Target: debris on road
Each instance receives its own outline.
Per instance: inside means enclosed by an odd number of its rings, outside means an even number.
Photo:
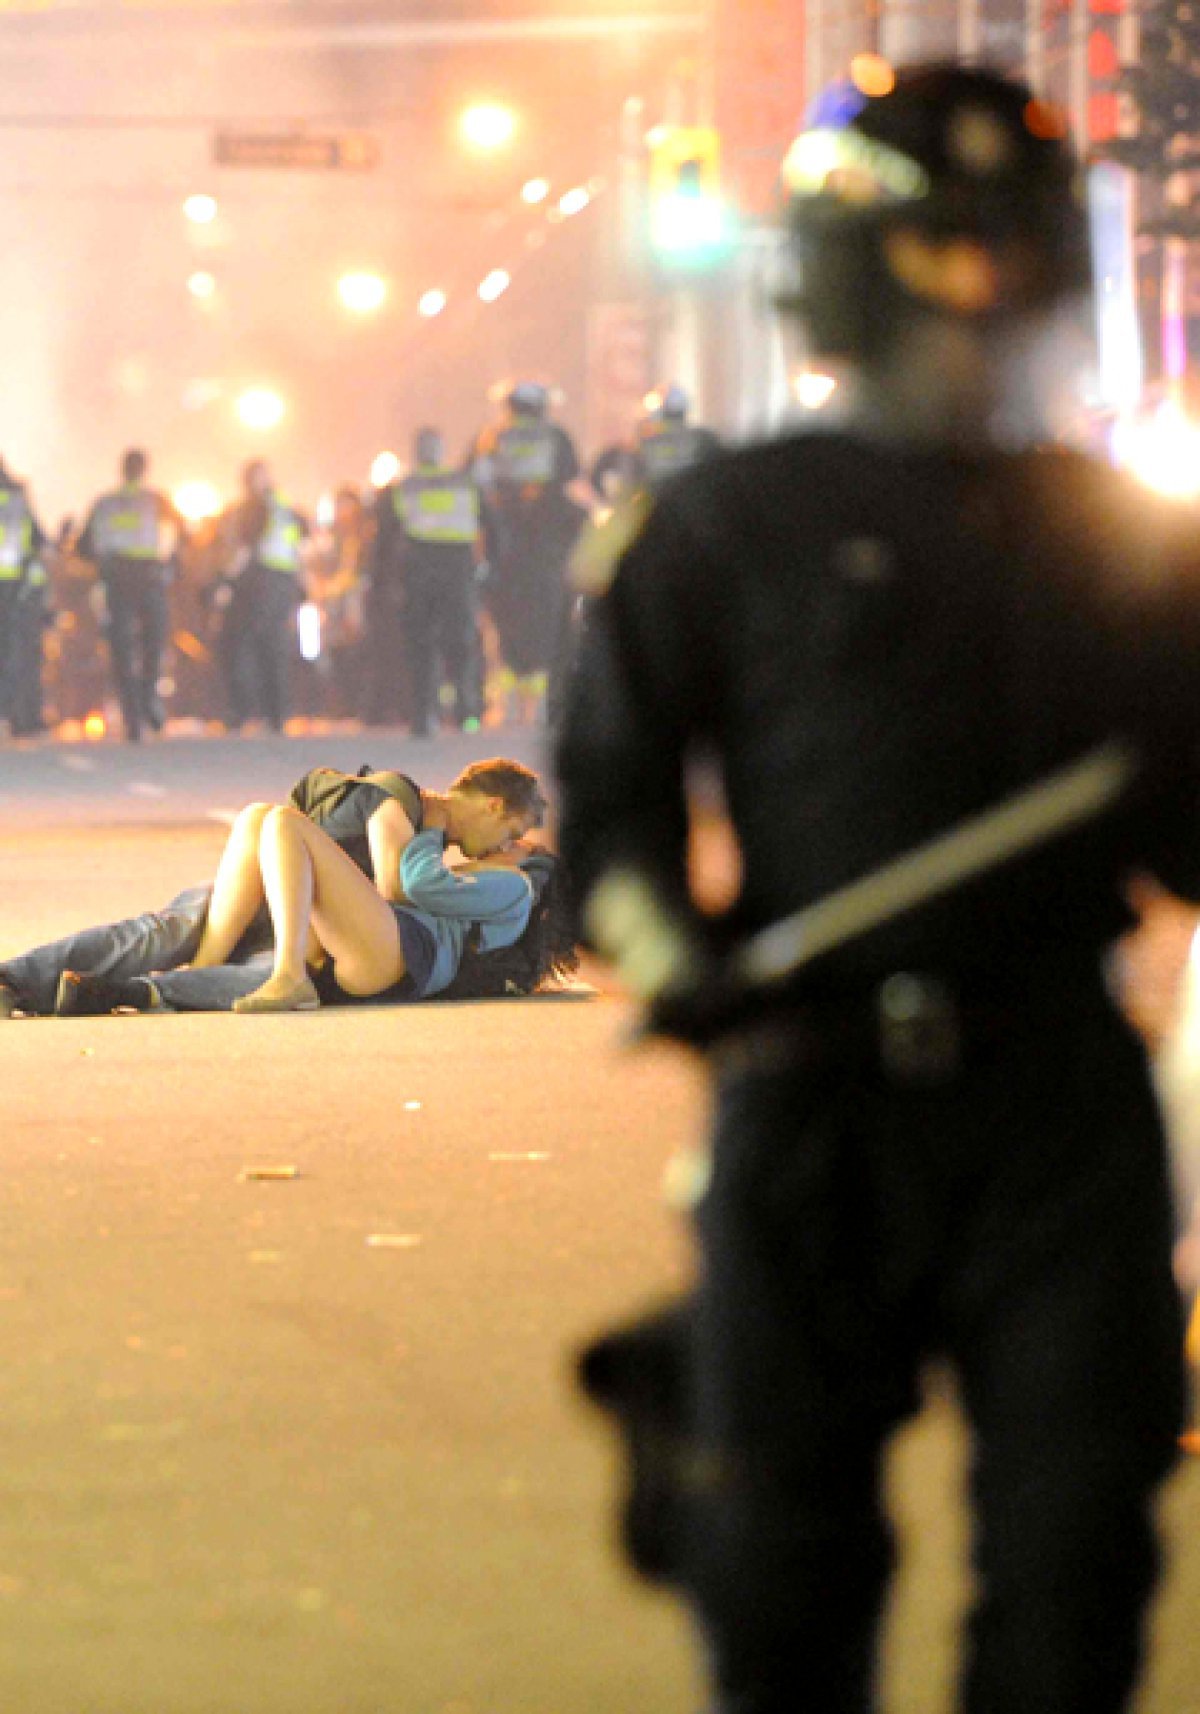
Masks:
[[[245,1167],[238,1176],[240,1181],[280,1181],[295,1180],[301,1176],[299,1169],[293,1165],[266,1165]]]

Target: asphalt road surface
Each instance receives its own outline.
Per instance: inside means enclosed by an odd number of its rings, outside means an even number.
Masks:
[[[687,1243],[660,1192],[665,1163],[703,1117],[703,1084],[680,1056],[621,1051],[624,1003],[607,993],[535,1001],[254,1018],[192,1016],[12,1023],[0,1035],[0,1711],[28,1714],[689,1714],[702,1702],[688,1626],[673,1604],[629,1581],[611,1548],[612,1449],[569,1387],[570,1353],[587,1333],[686,1279]],[[229,814],[251,798],[278,798],[312,761],[403,767],[442,787],[466,760],[500,750],[538,762],[528,734],[416,744],[382,735],[0,749],[0,956],[75,925],[151,906],[212,871]],[[953,1405],[936,1388],[925,1418],[898,1446],[891,1481],[908,1549],[888,1636],[888,1707],[896,1714],[937,1714],[951,1705],[953,1626],[966,1598],[961,1507],[962,1445]],[[1200,1465],[1177,1479],[1166,1506],[1174,1561],[1144,1714],[1200,1714]],[[244,1177],[260,1167],[294,1167],[295,1178]]]

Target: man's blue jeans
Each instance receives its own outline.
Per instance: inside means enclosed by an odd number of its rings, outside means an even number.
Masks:
[[[41,1014],[52,1014],[59,980],[65,969],[119,979],[155,974],[155,985],[167,1006],[175,1010],[230,1011],[234,1000],[258,987],[269,972],[271,960],[271,930],[264,912],[250,927],[229,964],[197,970],[177,968],[193,958],[200,941],[212,888],[205,885],[185,889],[162,910],[83,930],[0,964],[0,981],[14,989],[25,1009]]]

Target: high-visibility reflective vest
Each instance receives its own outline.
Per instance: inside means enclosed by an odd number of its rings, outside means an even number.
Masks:
[[[657,424],[645,426],[639,433],[639,449],[644,477],[648,483],[656,484],[687,469],[697,460],[699,453],[699,438],[692,428],[683,423]]]
[[[0,486],[0,581],[14,581],[21,578],[32,547],[33,531],[32,514],[23,489],[18,485]]]
[[[152,489],[129,485],[102,496],[96,503],[91,522],[91,537],[98,558],[119,558],[154,562],[166,558],[161,501]]]
[[[267,501],[268,514],[266,527],[252,555],[256,561],[271,568],[295,574],[300,571],[300,545],[302,537],[301,521],[295,511],[280,497],[273,495]]]
[[[415,542],[435,544],[469,544],[475,541],[481,529],[480,499],[476,486],[467,476],[444,469],[422,468],[401,482],[393,491],[393,506],[407,536]]]
[[[498,482],[522,486],[547,484],[554,479],[556,440],[552,425],[542,422],[518,422],[505,427],[498,434],[491,450],[492,476]]]

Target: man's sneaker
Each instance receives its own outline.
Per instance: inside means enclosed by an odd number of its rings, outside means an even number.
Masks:
[[[13,988],[4,983],[0,983],[0,1022],[9,1019],[22,1010],[19,997]]]
[[[144,1012],[154,1009],[155,997],[151,984],[144,978],[119,979],[67,970],[60,976],[55,1001],[55,1015],[61,1017],[103,1016],[122,1009]]]

